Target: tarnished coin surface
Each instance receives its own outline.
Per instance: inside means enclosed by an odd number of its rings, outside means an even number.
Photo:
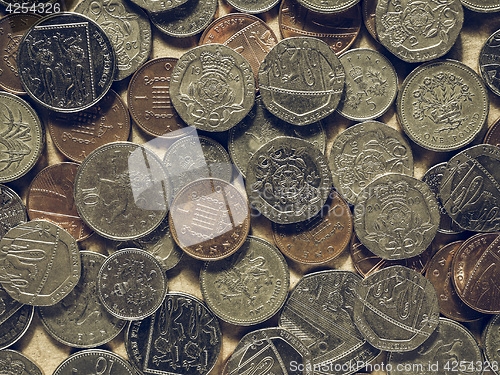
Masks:
[[[486,13],[494,13],[500,11],[500,3],[496,0],[461,0],[462,5],[467,8],[475,12]]]
[[[268,374],[285,375],[289,374],[306,375],[313,375],[313,370],[311,356],[311,352],[303,342],[297,336],[282,328],[264,328],[249,333],[244,336],[237,345],[233,353],[229,358],[225,367],[226,375],[242,375],[248,373],[256,368],[261,369],[263,373]]]
[[[127,240],[134,239],[147,235],[160,225],[167,213],[167,207],[170,191],[166,175],[161,162],[156,155],[142,146],[128,142],[116,142],[102,146],[95,150],[86,158],[77,171],[74,187],[75,202],[79,215],[89,227],[102,236],[114,240]]]
[[[0,283],[12,298],[24,304],[39,306],[47,306],[54,305],[70,293],[80,279],[81,271],[81,265],[79,249],[76,241],[68,232],[56,225],[44,220],[36,220],[20,224],[10,229],[0,241]]]
[[[19,73],[24,89],[33,100],[44,107],[61,112],[75,112],[83,110],[97,103],[108,91],[114,79],[116,62],[113,47],[105,32],[91,19],[76,13],[63,12],[52,14],[43,18],[29,29],[20,42],[17,59]]]
[[[104,255],[90,251],[81,251],[82,272],[80,280],[71,293],[57,304],[52,306],[40,307],[38,313],[41,321],[48,333],[63,344],[78,348],[90,348],[103,345],[111,340],[119,334],[127,322],[117,318],[108,313],[98,298],[97,287],[98,272],[106,259]]]
[[[421,274],[402,266],[392,266],[375,272],[357,284],[355,288],[357,296],[354,303],[354,320],[357,327],[370,344],[382,350],[404,352],[414,350],[427,340],[438,325],[439,313],[439,307],[436,292],[432,284]]]
[[[349,246],[353,231],[352,215],[349,206],[341,197],[338,193],[332,190],[328,199],[319,213],[314,217],[306,221],[294,224],[277,224],[273,223],[273,237],[276,244],[281,251],[289,258],[300,263],[307,264],[322,264],[336,258]]]
[[[317,147],[302,139],[291,137],[278,137],[259,148],[250,159],[246,175],[246,188],[250,203],[266,217],[277,224],[286,224],[304,221],[313,217],[322,209],[330,193],[332,185],[331,173],[326,158]]]
[[[129,76],[137,70],[148,58],[152,48],[152,36],[150,22],[145,12],[140,8],[124,0],[115,0],[112,2],[104,0],[82,0],[75,9],[75,12],[83,14],[96,22],[102,28],[109,38],[113,46],[116,57],[116,65],[115,80],[121,80]]]
[[[18,351],[8,349],[0,350],[0,370],[6,374],[25,375],[23,374],[32,375],[43,375],[43,373],[39,366],[30,359]]]
[[[462,229],[480,232],[491,232],[500,230],[500,148],[490,145],[478,145],[469,148],[452,157],[448,162],[444,171],[439,191],[441,201],[446,211],[451,217]]]
[[[221,319],[231,324],[245,326],[261,323],[275,315],[282,307],[288,294],[289,280],[288,266],[283,256],[278,249],[266,241],[257,237],[248,236],[245,242],[237,253],[226,259],[216,262],[206,262],[200,272],[200,284],[203,297],[210,309]]]
[[[480,347],[471,332],[461,324],[446,318],[440,317],[438,326],[432,335],[419,347],[412,351],[404,353],[391,352],[388,356],[388,364],[392,368],[388,371],[388,375],[413,375],[417,373],[420,375],[428,375],[441,374],[445,375],[460,374],[481,375],[486,364],[483,359]],[[461,364],[462,366],[459,370],[458,366]],[[456,365],[457,369],[453,370]]]
[[[497,30],[487,39],[480,52],[479,59],[479,66],[481,75],[489,89],[495,94],[500,96],[500,65],[498,62],[500,58],[500,31]],[[500,9],[500,3],[499,5],[499,11]]]
[[[362,11],[363,19],[366,29],[375,40],[378,41],[378,38],[375,26],[376,9],[378,0],[362,0]]]
[[[358,48],[347,51],[339,57],[346,73],[345,91],[337,109],[340,114],[349,119],[357,121],[363,121],[373,119],[382,116],[389,108],[396,98],[398,86],[398,81],[396,72],[392,64],[384,55],[377,51],[370,49],[362,48]]]
[[[461,148],[473,141],[482,129],[486,121],[489,107],[488,93],[479,75],[465,64],[451,60],[443,60],[421,65],[416,68],[406,77],[398,94],[396,102],[398,119],[405,133],[416,143],[426,149],[434,151],[451,151]]]
[[[218,320],[202,301],[195,297],[185,293],[169,292],[160,308],[154,315],[139,321],[131,321],[125,336],[125,346],[128,355],[134,367],[143,374],[170,375],[206,375],[211,371],[218,359],[222,345],[222,334]]]
[[[359,0],[297,0],[299,4],[310,10],[326,14],[337,13],[351,8],[359,2]]]
[[[267,110],[262,102],[261,97],[257,96],[255,103],[252,109],[242,122],[229,130],[228,141],[228,147],[231,158],[241,174],[245,177],[249,161],[255,152],[263,145],[277,137],[283,136],[296,137],[304,139],[310,142],[324,152],[326,147],[326,132],[321,121],[304,127],[291,125],[281,120],[274,116]]]
[[[154,313],[162,304],[167,292],[167,280],[159,262],[145,250],[129,248],[117,251],[108,257],[103,263],[98,272],[97,281],[97,293],[102,304],[108,312],[119,319],[132,320],[142,319]]]
[[[0,92],[0,116],[1,120],[0,125],[0,183],[10,182],[24,176],[37,162],[42,152],[45,142],[44,130],[40,118],[34,109],[24,100],[13,94],[5,92]]]
[[[492,370],[498,375],[500,372],[499,363],[500,365],[500,315],[493,316],[484,330],[482,337],[483,346],[484,354],[486,358],[490,365],[490,370]],[[493,364],[497,364],[493,368]]]
[[[202,130],[213,132],[218,132],[227,130],[239,123],[248,113],[252,108],[255,98],[255,81],[251,66],[241,55],[230,48],[219,44],[198,46],[181,56],[172,73],[169,92],[172,103],[182,119],[188,124]]]
[[[400,174],[391,173],[382,176],[369,183],[361,192],[357,198],[354,210],[354,229],[359,239],[370,251],[384,259],[393,260],[415,257],[423,252],[431,243],[437,233],[440,217],[439,209],[436,199],[428,186],[423,182],[412,177]]]
[[[442,3],[438,0],[408,0],[401,2],[394,0],[378,0],[375,18],[376,32],[380,43],[396,56],[406,62],[413,63],[428,61],[439,58],[448,52],[454,44],[461,30],[464,19],[463,9],[459,0],[452,0]]]
[[[189,0],[132,0],[131,1],[148,11],[153,13],[167,11],[171,10],[187,2]]]
[[[34,313],[34,307],[32,306],[19,304],[22,307],[14,306],[16,307],[4,311],[4,313],[0,314],[0,350],[9,347],[19,340],[27,331],[31,323]],[[3,289],[0,293],[0,297],[3,301],[7,302],[5,298],[6,293]]]
[[[458,295],[463,302],[473,309],[486,314],[500,314],[500,300],[498,297],[498,285],[500,285],[500,267],[498,264],[498,259],[500,255],[500,233],[496,233],[478,234],[471,237],[462,244],[455,254],[452,266],[452,272],[453,282]]]
[[[26,199],[28,215],[31,220],[40,219],[44,219],[53,222],[70,233],[77,240],[82,240],[89,237],[93,231],[85,225],[79,216],[75,204],[73,191],[74,181],[79,164],[67,162],[51,165],[39,172],[32,181],[29,187]]]
[[[253,14],[263,13],[269,10],[279,3],[280,0],[227,0],[227,3],[237,10],[241,12]]]
[[[7,186],[0,184],[0,239],[13,227],[23,222],[27,222],[27,216],[26,209],[23,202],[16,192]]]
[[[109,375],[135,375],[135,371],[128,361],[126,361],[116,354],[107,350],[95,349],[89,349],[74,353],[62,362],[55,370],[53,375],[95,374],[101,374],[101,373]]]
[[[277,44],[266,56],[259,69],[258,82],[263,102],[266,107],[272,114],[285,121],[295,125],[307,125],[322,119],[335,111],[340,100],[344,87],[345,76],[343,67],[336,55],[326,43],[318,39],[309,37],[293,37],[284,39]]]
[[[203,260],[218,260],[229,256],[238,250],[244,243],[250,228],[250,214],[247,199],[240,190],[229,183],[218,179],[200,179],[185,186],[176,196],[171,206],[169,217],[169,223],[173,238],[180,247],[192,257]]]
[[[354,323],[353,307],[356,296],[354,289],[356,284],[363,279],[352,271],[328,270],[308,274],[301,278],[291,293],[280,315],[279,326],[296,335],[308,348],[311,352],[313,368],[325,374],[350,374],[362,368],[376,357],[381,352],[369,344],[356,327]]]
[[[369,121],[349,127],[345,130],[334,140],[329,159],[329,165],[332,172],[334,186],[337,190],[349,203],[354,204],[358,195],[370,182],[384,174],[391,173],[398,173],[413,176],[413,157],[410,145],[396,129],[377,121]]]
[[[498,119],[488,130],[488,131],[484,138],[483,143],[494,145],[498,147],[500,147],[500,119]]]

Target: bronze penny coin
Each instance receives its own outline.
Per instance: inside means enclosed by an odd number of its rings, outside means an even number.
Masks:
[[[464,304],[457,294],[451,280],[451,269],[453,258],[457,251],[463,243],[463,241],[456,241],[445,246],[438,251],[432,258],[429,263],[425,276],[434,286],[437,292],[440,309],[441,314],[452,319],[463,322],[469,322],[483,317],[483,315]]]
[[[484,139],[483,143],[494,145],[495,145],[500,148],[500,118],[496,120],[496,121],[488,130],[488,131]]]
[[[26,198],[28,215],[31,220],[40,219],[46,219],[58,225],[67,231],[77,240],[82,240],[88,237],[92,234],[92,230],[87,227],[79,216],[74,202],[73,191],[74,181],[78,166],[76,163],[65,162],[48,166],[36,175],[32,181]]]
[[[218,260],[229,256],[238,250],[243,244],[249,232],[250,226],[250,218],[247,198],[235,187],[227,182],[217,179],[201,179],[188,184],[176,195],[170,208],[169,221],[172,235],[177,244],[192,257],[203,260]]]
[[[349,207],[345,200],[336,192],[332,190],[326,203],[318,214],[314,217],[306,221],[294,224],[279,224],[273,223],[273,237],[276,244],[281,251],[289,258],[300,263],[307,264],[319,264],[327,262],[335,258],[346,249],[349,244],[353,231],[352,215]]]
[[[278,20],[281,33],[284,38],[299,36],[311,36],[322,40],[328,44],[337,55],[347,50],[352,44],[360,32],[361,24],[361,16],[360,9],[358,5],[339,13],[333,14],[324,14],[309,10],[298,3],[294,0],[283,0],[280,7]]]
[[[466,240],[458,250],[452,263],[452,271],[453,283],[460,298],[470,307],[477,311],[489,314],[500,314],[500,267],[498,261],[500,257],[500,232],[495,233],[478,234]]]
[[[206,28],[200,39],[199,44],[219,43],[229,47],[242,55],[251,65],[256,81],[260,64],[266,55],[277,42],[277,38],[272,29],[263,21],[259,18],[249,14],[232,13],[217,19]]]
[[[175,135],[175,131],[186,126],[173,107],[170,98],[169,91],[170,79],[173,69],[177,62],[177,58],[163,57],[155,59],[149,61],[140,67],[138,71],[133,75],[128,87],[127,96],[130,113],[135,123],[143,130],[147,133],[154,136],[164,136]]]
[[[110,89],[107,94],[97,104],[86,110],[75,113],[69,113],[51,112],[48,117],[48,126],[51,137],[57,149],[69,159],[76,162],[82,162],[88,154],[97,148],[105,144],[116,141],[126,141],[130,133],[130,118],[126,106],[118,94]]]
[[[18,47],[24,33],[37,21],[42,17],[35,14],[16,14],[12,13],[7,15],[0,20],[0,87],[5,90],[9,91],[16,94],[26,94],[20,79],[17,68],[17,57]]]

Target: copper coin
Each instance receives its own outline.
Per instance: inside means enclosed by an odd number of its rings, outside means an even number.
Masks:
[[[496,121],[488,130],[488,131],[484,139],[483,143],[494,145],[495,145],[500,148],[500,118],[496,120]]]
[[[477,311],[489,314],[500,314],[500,232],[495,233],[477,234],[466,240],[458,250],[452,263],[452,279],[458,295],[467,305]]]
[[[48,220],[58,225],[70,233],[75,239],[79,241],[88,237],[92,234],[92,230],[85,225],[79,216],[75,205],[73,193],[74,180],[78,166],[76,163],[65,162],[49,166],[37,174],[33,180],[28,190],[27,199],[26,197],[29,220],[42,219]]]
[[[463,241],[456,241],[445,246],[438,251],[432,258],[429,263],[425,276],[434,286],[438,295],[438,300],[441,314],[452,319],[463,322],[468,322],[476,320],[484,316],[483,315],[464,304],[457,294],[451,280],[451,268],[454,255],[463,243]]]
[[[17,14],[11,13],[4,17],[0,21],[0,49],[1,53],[0,58],[0,87],[5,90],[9,91],[16,94],[26,94],[18,74],[17,65],[17,54],[19,44],[25,32],[37,21],[42,17],[40,15],[32,14]]]
[[[361,24],[361,17],[359,4],[343,12],[334,14],[324,14],[311,11],[292,0],[283,0],[280,7],[279,14],[279,25],[281,33],[284,38],[299,36],[307,36],[319,38],[328,44],[337,55],[347,50],[352,44],[360,32]]]
[[[289,258],[303,264],[319,264],[327,262],[335,258],[346,249],[350,242],[352,236],[353,230],[352,214],[348,205],[342,197],[336,192],[332,190],[326,203],[320,212],[314,217],[304,222],[293,224],[279,224],[273,223],[273,237],[276,244],[281,251]]]
[[[379,0],[362,0],[362,14],[364,23],[366,28],[372,37],[378,42],[378,37],[376,32],[375,23],[375,13],[378,1]]]
[[[200,179],[185,186],[176,196],[170,208],[169,221],[172,235],[177,244],[192,257],[203,260],[218,260],[229,256],[238,250],[244,242],[249,232],[250,220],[248,200],[239,190],[227,182],[217,179]]]
[[[424,273],[431,258],[432,249],[430,245],[425,251],[419,255],[408,259],[390,260],[382,259],[368,250],[358,239],[354,234],[350,248],[353,265],[358,272],[365,277],[383,268],[395,265],[401,265],[423,274]]]
[[[219,18],[213,22],[206,28],[199,41],[199,45],[205,44],[216,43],[222,44],[231,48],[247,59],[251,66],[256,80],[260,64],[268,53],[277,42],[277,38],[272,29],[263,21],[259,18],[250,14],[236,13],[232,13]]]
[[[151,135],[156,136],[175,136],[177,130],[186,126],[173,107],[170,99],[169,90],[170,80],[171,74],[177,62],[176,58],[163,57],[155,59],[149,61],[140,67],[138,71],[134,74],[128,86],[127,97],[130,113],[134,121],[142,130]]]
[[[82,162],[88,154],[100,146],[115,141],[126,141],[130,133],[130,118],[126,106],[117,93],[110,89],[102,100],[90,108],[80,112],[74,113],[67,113],[51,112],[48,117],[48,125],[51,137],[58,150],[71,160],[77,162]]]

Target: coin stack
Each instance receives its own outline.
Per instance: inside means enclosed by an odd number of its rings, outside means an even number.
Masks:
[[[409,374],[500,373],[500,266],[500,119],[500,58],[498,2],[470,0],[362,0],[193,0],[47,0],[19,2],[0,0],[0,88],[0,212],[0,373],[131,375],[343,374],[366,373]]]

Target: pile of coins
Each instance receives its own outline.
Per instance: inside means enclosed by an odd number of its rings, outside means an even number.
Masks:
[[[0,191],[0,374],[43,374],[40,368],[58,375],[75,374],[348,374],[377,371],[395,374],[468,372],[499,374],[500,252],[500,120],[486,130],[500,94],[498,32],[492,33],[495,15],[475,61],[481,74],[475,73],[463,44],[481,13],[500,12],[500,4],[468,1],[379,1],[267,0],[172,0],[85,0],[63,3],[50,0],[20,3],[0,1],[7,15],[0,20],[0,88]],[[81,350],[54,361],[31,349],[38,341]]]

